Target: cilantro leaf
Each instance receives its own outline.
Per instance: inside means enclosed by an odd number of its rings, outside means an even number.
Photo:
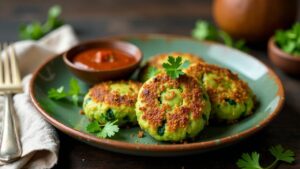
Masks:
[[[70,87],[69,94],[76,95],[80,94],[80,87],[77,80],[73,78],[72,78],[69,83]]]
[[[247,51],[249,50],[246,46],[246,42],[244,40],[240,39],[236,41],[232,38],[231,37],[229,34],[223,31],[219,31],[219,33],[220,37],[226,46],[232,47],[243,51]]]
[[[61,13],[61,7],[59,5],[55,5],[51,7],[48,12],[48,17],[51,18],[55,18],[59,17],[59,16]]]
[[[59,100],[65,98],[67,95],[68,94],[64,92],[64,87],[62,86],[56,89],[54,88],[51,88],[48,92],[48,97],[55,100]]]
[[[196,26],[195,27],[192,31],[192,36],[197,39],[202,40],[210,40],[219,42],[223,42],[226,46],[232,47],[243,51],[247,51],[250,50],[246,47],[246,43],[245,41],[240,39],[238,40],[233,39],[229,34],[224,31],[218,29],[208,22],[206,21],[200,20],[196,22]]]
[[[187,68],[190,64],[190,63],[187,59],[183,64],[182,61],[182,57],[178,56],[177,58],[172,57],[174,56],[170,56],[168,57],[168,61],[167,63],[163,63],[163,67],[168,75],[172,78],[175,79],[179,78],[180,75],[184,75],[184,71],[183,73],[182,69]]]
[[[81,90],[77,80],[72,78],[69,83],[69,91],[65,93],[64,86],[62,86],[56,89],[55,88],[51,88],[48,92],[48,97],[51,99],[58,100],[66,98],[71,97],[71,99],[74,104],[74,105],[78,106],[79,101],[81,92]]]
[[[147,69],[146,78],[146,79],[150,79],[150,78],[155,76],[161,72],[155,67],[151,66]]]
[[[118,121],[116,120],[113,122],[108,122],[104,125],[101,125],[96,121],[91,122],[87,125],[86,130],[91,133],[96,134],[97,137],[104,138],[108,138],[114,136],[119,130],[119,129],[118,125],[114,124]]]
[[[77,95],[73,95],[71,96],[73,104],[76,106],[78,106],[79,98],[79,96]]]
[[[47,21],[43,24],[40,22],[34,22],[27,25],[21,25],[19,32],[19,35],[21,39],[30,39],[37,40],[39,39],[51,31],[57,28],[63,24],[63,21],[59,19],[59,15],[61,14],[61,7],[57,5],[56,5],[52,7],[51,7],[48,12],[48,16]]]
[[[208,22],[201,20],[200,20],[196,22],[196,25],[192,32],[192,36],[198,39],[203,40],[214,40],[218,39],[218,34],[216,28]]]
[[[80,91],[80,87],[78,83],[78,81],[73,78],[70,80],[69,86],[70,85],[69,95],[73,96],[72,97],[72,100],[75,105],[77,106],[78,104]]]
[[[114,136],[119,130],[119,129],[118,125],[116,125],[114,124],[118,121],[117,120],[113,122],[110,122],[106,123],[104,127],[102,128],[101,132],[98,133],[97,136],[103,138],[108,138]]]
[[[101,131],[100,125],[99,125],[97,121],[93,121],[91,122],[87,125],[86,130],[91,133],[95,133]]]
[[[33,22],[33,23],[26,25],[21,25],[19,32],[20,32],[19,35],[22,39],[31,39],[36,40],[43,36],[43,30],[42,25],[38,22]]]
[[[244,169],[264,169],[260,166],[259,161],[260,156],[257,152],[253,152],[250,154],[246,153],[242,154],[242,155],[241,159],[238,160],[237,165],[239,168]]]
[[[290,29],[286,30],[277,30],[274,37],[275,37],[274,39],[277,46],[283,50],[283,51],[292,55],[298,57],[300,56],[300,22],[296,22]]]
[[[63,24],[63,21],[59,19],[59,15],[61,14],[61,7],[57,5],[53,6],[49,9],[48,14],[48,18],[47,20],[43,26],[43,31],[44,29],[45,34],[59,27]]]
[[[233,40],[228,33],[227,33],[223,31],[219,31],[219,34],[221,38],[226,46],[233,47]]]
[[[275,145],[277,146],[272,146],[269,150],[272,155],[278,160],[285,161],[283,162],[291,163],[295,160],[294,155],[295,157],[295,153],[288,149],[289,150],[284,150],[284,148],[280,145]]]
[[[275,157],[275,159],[270,165],[266,167],[262,167],[259,162],[260,157],[259,153],[255,152],[250,153],[252,154],[247,153],[243,153],[240,159],[236,163],[239,168],[244,169],[272,169],[276,167],[279,161],[290,163],[291,163],[296,159],[294,158],[295,154],[290,149],[286,150],[280,145],[275,145],[277,146],[272,146],[269,150],[271,154]]]
[[[234,44],[234,48],[238,49],[242,51],[247,51],[245,52],[249,51],[249,49],[246,45],[246,41],[241,39],[239,40],[237,40]]]

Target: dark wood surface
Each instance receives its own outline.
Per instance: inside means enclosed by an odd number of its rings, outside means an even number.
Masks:
[[[44,20],[49,7],[54,4],[60,4],[63,8],[63,17],[66,23],[71,24],[75,29],[81,41],[82,40],[112,35],[135,33],[161,33],[189,35],[197,19],[201,19],[212,20],[211,11],[211,1],[191,0],[182,1],[178,0],[165,0],[161,1],[157,0],[146,1],[136,0],[104,0],[100,1],[92,0],[88,1],[70,0],[52,0],[48,1],[34,0],[19,1],[15,0],[0,0],[0,41],[14,41],[18,40],[18,29],[20,24],[35,20]],[[272,159],[268,152],[269,146],[273,145],[280,144],[295,151],[297,155],[295,165],[281,165],[280,168],[300,169],[300,79],[294,78],[286,75],[272,65],[268,59],[265,46],[258,48],[256,47],[252,48],[252,54],[274,69],[278,74],[282,80],[286,91],[286,102],[284,108],[276,119],[264,129],[253,136],[239,143],[223,149],[201,154],[189,156],[168,158],[168,157],[155,158],[149,157],[141,157],[119,154],[95,148],[80,142],[58,131],[61,142],[58,164],[54,168],[94,169],[92,168],[103,169],[133,169],[137,168],[162,169],[200,169],[228,169],[237,168],[235,164],[237,160],[243,152],[257,151],[263,154],[262,161],[263,164],[268,164]]]

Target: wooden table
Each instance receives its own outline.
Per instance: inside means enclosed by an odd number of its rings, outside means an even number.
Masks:
[[[176,0],[166,0],[162,1],[156,0],[147,1],[133,0],[106,0],[101,1],[91,0],[90,1],[68,0],[63,1],[57,0],[46,1],[30,0],[17,2],[17,0],[0,0],[0,41],[14,41],[18,40],[18,29],[20,24],[33,20],[44,20],[49,7],[54,4],[61,4],[63,11],[63,17],[66,23],[70,24],[75,28],[76,32],[81,40],[95,38],[112,35],[134,33],[161,33],[189,35],[197,19],[201,19],[212,20],[211,11],[211,1],[205,0],[188,0],[184,1]],[[286,91],[286,103],[281,113],[273,122],[260,132],[251,137],[232,146],[211,152],[191,156],[166,158],[139,157],[114,153],[92,147],[86,144],[80,142],[58,131],[61,142],[61,145],[58,164],[54,168],[90,169],[94,168],[101,169],[127,169],[143,168],[156,169],[193,169],[226,169],[237,168],[235,164],[237,160],[243,152],[248,152],[257,151],[263,153],[262,164],[268,164],[272,159],[268,152],[268,148],[272,145],[280,144],[295,151],[297,155],[295,164],[290,166],[283,164],[280,168],[300,169],[300,79],[293,78],[286,75],[276,68],[272,66],[266,55],[266,49],[264,48],[253,48],[251,53],[268,65],[272,67],[278,73],[284,84]]]

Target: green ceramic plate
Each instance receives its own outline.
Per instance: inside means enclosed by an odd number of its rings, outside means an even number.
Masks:
[[[137,135],[139,128],[122,129],[112,139],[100,139],[88,133],[85,129],[88,122],[86,118],[79,113],[80,109],[69,102],[57,101],[53,101],[47,97],[47,92],[51,87],[68,86],[69,80],[74,77],[64,64],[61,55],[57,56],[49,60],[36,71],[31,82],[31,93],[32,100],[37,108],[46,119],[48,121],[60,130],[82,141],[100,148],[123,153],[139,155],[159,156],[172,155],[181,155],[207,151],[234,143],[258,131],[271,121],[279,112],[284,102],[284,92],[281,82],[275,73],[262,63],[250,55],[241,52],[218,44],[198,41],[185,37],[165,35],[136,35],[134,36],[125,36],[113,39],[121,39],[135,44],[142,50],[145,60],[156,54],[175,51],[180,52],[187,52],[202,56],[208,62],[229,68],[234,72],[238,73],[241,78],[248,82],[248,83],[255,93],[260,104],[255,113],[235,124],[217,127],[209,126],[191,143],[179,144],[170,144],[156,141],[148,135],[142,138],[138,138]],[[89,86],[82,82],[79,83],[86,92]]]

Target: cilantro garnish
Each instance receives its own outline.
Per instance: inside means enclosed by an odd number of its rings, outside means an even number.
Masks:
[[[219,30],[207,21],[200,20],[196,22],[196,25],[192,32],[192,36],[197,39],[202,40],[210,40],[219,42],[223,42],[226,46],[232,47],[243,51],[247,51],[248,49],[244,40],[235,40],[227,33],[221,30]]]
[[[146,79],[150,79],[151,77],[155,76],[161,72],[155,67],[151,66],[147,69],[146,78]]]
[[[192,36],[198,39],[203,40],[213,40],[218,39],[218,32],[216,28],[211,24],[210,23],[205,21],[200,20],[196,22],[196,26],[194,30],[192,32]]]
[[[20,38],[23,39],[30,39],[37,40],[53,30],[63,25],[63,22],[59,17],[61,13],[61,7],[57,5],[55,5],[50,8],[48,12],[48,16],[47,21],[43,24],[39,22],[34,22],[30,24],[26,25],[21,25],[20,30]]]
[[[168,61],[167,63],[163,63],[163,67],[168,75],[172,78],[174,79],[179,78],[180,75],[184,75],[184,71],[183,73],[182,69],[188,68],[188,67],[190,64],[191,63],[187,60],[185,60],[182,64],[182,57],[178,56],[177,58],[172,57],[174,56],[170,56],[168,57]]]
[[[81,94],[80,87],[77,80],[72,78],[69,83],[69,90],[70,91],[66,92],[64,86],[59,86],[61,87],[54,89],[56,88],[51,88],[48,92],[48,96],[50,99],[57,100],[65,99],[66,98],[71,97],[72,102],[78,107],[79,97]]]
[[[114,124],[118,121],[116,120],[112,122],[108,122],[104,125],[100,125],[97,121],[93,121],[88,124],[86,128],[87,131],[91,133],[96,134],[97,137],[104,138],[108,138],[114,136],[119,130],[119,129],[118,125]]]
[[[277,146],[272,146],[269,150],[271,154],[275,157],[275,160],[269,166],[265,167],[263,167],[261,166],[259,161],[260,157],[259,153],[255,152],[250,153],[252,154],[246,153],[242,154],[241,158],[237,161],[237,166],[242,169],[272,169],[276,167],[281,160],[281,162],[292,163],[295,159],[295,153],[288,149],[286,150],[280,145],[275,145]]]
[[[300,23],[295,23],[290,30],[280,30],[276,31],[275,36],[275,41],[278,46],[284,51],[288,53],[296,56],[300,56]]]

